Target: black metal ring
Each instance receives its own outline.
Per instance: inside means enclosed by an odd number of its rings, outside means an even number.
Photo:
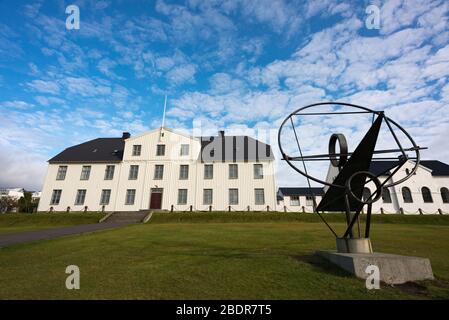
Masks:
[[[345,186],[338,185],[333,183],[327,182],[312,176],[297,168],[291,161],[291,157],[285,153],[282,147],[281,138],[282,131],[284,126],[290,118],[295,115],[300,115],[299,113],[304,110],[315,107],[319,106],[328,105],[335,105],[346,106],[364,110],[371,113],[379,115],[382,111],[377,111],[361,106],[353,104],[341,102],[333,102],[329,101],[327,102],[323,102],[311,104],[300,108],[296,110],[284,119],[279,129],[278,134],[278,144],[282,157],[287,163],[290,167],[302,175],[311,180],[324,185],[332,187],[341,188],[345,188]],[[409,175],[397,181],[386,184],[384,187],[387,188],[397,185],[409,179],[417,170],[419,166],[420,162],[420,153],[419,149],[417,145],[409,133],[402,127],[397,123],[391,119],[385,116],[385,120],[389,121],[407,137],[411,143],[414,148],[416,148],[415,152],[416,156],[415,165],[411,171]]]
[[[337,133],[332,135],[329,142],[329,155],[331,164],[335,167],[341,167],[345,165],[348,159],[348,146],[347,141],[344,135],[340,133]],[[336,155],[336,143],[338,140],[340,150],[340,154],[339,159]]]
[[[379,200],[382,194],[381,189],[382,191],[382,186],[380,181],[375,175],[370,172],[366,171],[360,171],[355,173],[347,180],[346,184],[346,188],[349,195],[352,198],[360,203],[365,204],[363,205],[371,204]],[[369,199],[366,201],[363,200],[363,196],[362,195],[362,199],[359,199],[353,192],[351,188],[351,183],[354,177],[355,177],[362,174],[368,177],[369,176],[376,186],[375,194],[374,198]]]

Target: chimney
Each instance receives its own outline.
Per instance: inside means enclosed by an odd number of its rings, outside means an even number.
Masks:
[[[219,137],[223,138],[225,134],[225,131],[221,130],[219,132]]]
[[[122,135],[122,139],[127,139],[131,137],[130,133],[128,132],[123,132]]]

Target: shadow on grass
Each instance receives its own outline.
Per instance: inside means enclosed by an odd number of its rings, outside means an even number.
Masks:
[[[318,272],[323,272],[337,276],[344,277],[350,277],[353,275],[348,272],[344,270],[339,268],[327,260],[317,255],[313,254],[311,255],[292,256],[293,259],[300,262],[305,263],[309,265]]]

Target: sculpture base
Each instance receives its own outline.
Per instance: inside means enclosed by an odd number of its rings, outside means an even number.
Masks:
[[[373,253],[371,242],[369,238],[336,238],[337,252],[342,253]]]
[[[369,265],[376,265],[379,269],[380,281],[389,284],[400,284],[412,281],[429,280],[434,280],[431,264],[429,259],[425,258],[405,256],[381,253],[360,254],[348,253],[339,253],[335,251],[316,251],[317,255],[324,258],[346,271],[362,279],[366,279],[369,275],[366,271]]]

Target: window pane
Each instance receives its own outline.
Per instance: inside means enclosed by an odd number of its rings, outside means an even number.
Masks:
[[[183,205],[187,204],[187,189],[178,189],[178,203],[179,205]]]
[[[431,192],[429,188],[425,187],[423,187],[421,191],[422,191],[423,202],[424,201],[426,203],[433,203],[433,200]]]
[[[441,191],[441,195],[443,203],[449,203],[449,190],[446,188],[442,188]]]
[[[104,189],[101,194],[100,205],[108,205],[110,200],[111,190],[109,189]]]
[[[157,145],[157,156],[164,156],[165,154],[165,145]]]
[[[382,198],[384,203],[392,203],[391,195],[389,190],[387,188],[383,188],[382,191]]]
[[[179,179],[185,180],[188,179],[189,170],[189,166],[187,165],[181,165],[180,168],[180,174]]]
[[[127,191],[125,203],[127,205],[133,205],[135,200],[135,194],[136,190],[134,189],[128,189]]]
[[[83,205],[85,200],[86,192],[86,190],[85,189],[81,189],[77,191],[77,193],[75,201],[75,205]]]
[[[367,201],[371,198],[371,192],[369,188],[364,188],[362,198],[362,200],[366,202]]]
[[[238,189],[229,189],[229,204],[232,205],[237,205],[238,203]]]
[[[66,176],[67,168],[67,166],[59,166],[57,175],[56,180],[64,180]]]
[[[264,189],[255,189],[255,204],[257,205],[261,205],[265,204],[264,193]]]
[[[91,166],[83,166],[82,169],[81,175],[80,179],[83,180],[88,180],[90,175]]]
[[[238,177],[238,165],[236,164],[230,164],[229,167],[229,179],[237,179]]]
[[[134,156],[140,156],[141,154],[141,145],[133,145],[133,149],[132,154]]]
[[[204,168],[204,179],[213,179],[213,165],[205,165]]]
[[[164,166],[162,165],[156,165],[155,167],[154,178],[155,180],[159,180],[163,179],[163,174]]]
[[[306,206],[312,206],[314,205],[313,196],[306,196]]]
[[[300,205],[300,201],[299,196],[290,196],[290,204],[293,206],[298,206]]]
[[[189,153],[189,145],[187,144],[182,144],[181,147],[180,155],[182,156],[184,155],[188,155]]]
[[[263,179],[263,168],[262,164],[254,164],[254,179]]]
[[[138,178],[138,174],[139,166],[137,165],[131,165],[130,167],[129,176],[129,180],[136,180]]]
[[[58,189],[54,190],[53,191],[50,203],[52,205],[57,205],[59,204],[62,192],[62,190]]]
[[[403,187],[402,189],[402,193],[403,199],[405,203],[413,203],[413,200],[411,192],[409,188],[407,187]]]
[[[213,201],[213,193],[212,189],[204,189],[203,194],[203,204],[206,205],[212,205]]]
[[[105,172],[105,176],[104,179],[107,180],[112,180],[114,175],[115,167],[114,165],[107,165],[106,168]]]

